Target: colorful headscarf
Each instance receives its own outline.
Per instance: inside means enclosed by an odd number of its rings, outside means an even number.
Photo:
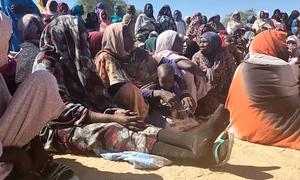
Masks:
[[[287,28],[290,28],[294,19],[297,19],[300,15],[300,14],[298,10],[293,10],[290,15],[288,19],[288,23],[289,27]]]
[[[60,90],[60,94],[65,101],[82,104],[87,108],[95,109],[99,112],[104,112],[108,104],[112,104],[110,99],[103,95],[104,86],[96,71],[96,67],[89,50],[88,38],[88,34],[85,29],[84,25],[78,17],[68,15],[64,15],[58,17],[48,24],[42,34],[40,44],[40,52],[36,59],[37,66],[33,70],[46,69],[54,74],[58,82]]]
[[[100,2],[96,5],[95,12],[96,13],[98,17],[100,17],[100,13],[101,11],[106,10],[105,4],[102,2]]]
[[[115,4],[114,9],[119,9],[121,11],[120,14],[116,14],[116,13],[112,16],[111,17],[111,22],[113,23],[117,23],[122,22],[123,19],[122,8],[120,5],[116,5]]]
[[[56,14],[58,10],[58,3],[54,0],[48,0],[45,8],[44,9],[43,14],[48,15],[52,15],[52,16],[56,15]]]
[[[202,17],[201,13],[197,13],[193,16],[192,16],[190,25],[189,26],[187,30],[187,36],[188,36],[192,39],[197,36],[197,31],[200,26],[202,23]]]
[[[70,15],[71,13],[71,12],[69,8],[68,4],[64,3],[65,2],[62,2],[58,3],[58,11],[57,11],[59,15]]]
[[[299,25],[300,27],[300,23],[299,19],[294,19],[292,22],[291,27],[291,31],[295,36],[298,32],[299,33],[300,30]]]
[[[257,53],[271,56],[280,58],[284,60],[287,60],[289,56],[288,57],[288,52],[287,47],[285,42],[286,42],[287,33],[281,31],[271,30],[267,30],[262,32],[253,38],[250,48],[250,53]]]
[[[46,6],[48,0],[37,0],[37,6],[40,12],[44,12],[43,11]]]
[[[77,4],[74,5],[71,10],[71,15],[76,16],[80,18],[81,18],[82,15],[84,15],[84,9],[82,5],[82,4],[77,3]]]
[[[161,33],[167,30],[172,30],[176,31],[177,29],[175,22],[173,18],[171,9],[169,5],[164,5],[160,10],[158,15],[157,20],[159,24],[159,27],[158,32]],[[167,13],[165,16],[164,12],[167,11]]]
[[[26,14],[34,14],[40,16],[40,13],[37,7],[33,1],[31,0],[2,0],[0,1],[1,3],[2,11],[12,20],[13,30],[13,34],[11,40],[12,45],[11,50],[15,51],[19,51],[20,49],[19,45],[24,41],[18,31],[17,25],[19,20]]]

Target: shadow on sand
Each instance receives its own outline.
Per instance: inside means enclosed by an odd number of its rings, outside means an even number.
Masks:
[[[110,180],[157,180],[162,180],[164,179],[160,176],[155,174],[143,174],[123,173],[117,173],[113,172],[101,171],[95,168],[85,166],[78,162],[77,162],[73,159],[71,159],[59,158],[54,160],[57,162],[62,163],[68,166],[73,169],[75,173],[79,178],[81,180],[97,180],[101,179]]]
[[[237,165],[227,164],[221,167],[210,168],[211,171],[216,172],[224,172],[232,174],[243,178],[250,179],[255,179],[259,180],[264,179],[269,179],[274,177],[274,176],[264,171],[270,171],[278,169],[281,167],[277,166],[260,167],[241,165]]]

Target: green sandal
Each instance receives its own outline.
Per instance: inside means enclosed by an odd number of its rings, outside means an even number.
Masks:
[[[234,141],[234,136],[233,134],[228,132],[229,131],[224,131],[215,142],[213,148],[213,153],[216,164],[216,166],[220,166],[226,164],[230,158]],[[219,152],[221,145],[222,145],[226,143],[228,143],[227,145],[227,149],[225,157],[222,159],[221,160],[219,156]]]

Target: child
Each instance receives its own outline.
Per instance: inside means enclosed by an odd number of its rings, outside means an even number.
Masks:
[[[162,64],[158,67],[157,72],[157,82],[148,87],[146,91],[144,88],[143,93],[144,97],[150,101],[151,111],[149,119],[150,123],[156,126],[164,128],[176,126],[173,120],[178,119],[182,120],[188,118],[192,114],[188,106],[184,106],[181,100],[185,97],[190,96],[186,89],[186,85],[181,75],[180,71],[177,71],[178,66],[177,68],[176,64],[171,64],[165,63],[167,64]],[[155,96],[155,91],[160,91],[161,96]],[[170,98],[173,100],[167,102],[164,100]],[[167,117],[173,118],[171,119]],[[167,98],[163,97],[166,96]]]

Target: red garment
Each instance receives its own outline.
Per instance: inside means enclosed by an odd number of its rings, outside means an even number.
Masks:
[[[94,58],[99,51],[100,51],[102,47],[102,43],[103,33],[102,33],[98,31],[92,31],[94,32],[89,32],[89,46],[90,44],[89,50],[90,48],[92,58]]]

